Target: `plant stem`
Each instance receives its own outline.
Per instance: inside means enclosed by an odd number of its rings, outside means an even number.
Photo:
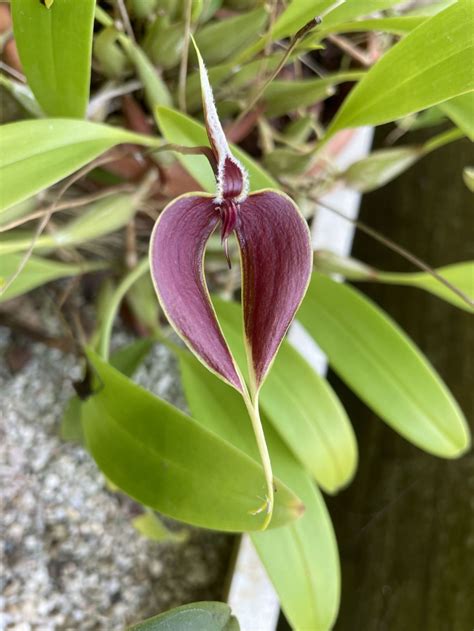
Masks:
[[[110,341],[114,321],[120,305],[124,297],[135,282],[149,270],[149,264],[148,257],[144,257],[139,263],[122,281],[115,290],[111,298],[108,309],[105,315],[104,321],[101,330],[99,346],[99,354],[104,360],[108,360],[110,351]]]
[[[259,413],[258,394],[255,396],[253,402],[247,392],[242,395],[250,417],[260,456],[264,472],[267,491],[267,495],[264,502],[253,514],[257,514],[265,510],[266,516],[262,526],[262,531],[267,528],[272,518],[274,503],[274,498],[273,475],[271,461]]]

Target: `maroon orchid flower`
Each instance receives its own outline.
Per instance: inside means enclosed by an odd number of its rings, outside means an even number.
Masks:
[[[218,117],[206,69],[198,50],[199,64],[206,126],[213,156],[218,190],[215,196],[199,192],[182,195],[173,201],[163,210],[153,230],[150,247],[150,268],[156,292],[168,320],[193,353],[214,373],[234,388],[242,395],[251,418],[266,477],[267,495],[262,506],[254,512],[267,511],[265,526],[270,522],[273,508],[273,487],[271,465],[258,410],[258,393],[281,343],[303,298],[310,278],[312,263],[312,250],[309,231],[305,220],[292,200],[280,191],[266,190],[249,193],[248,176],[242,164],[232,155]],[[226,253],[228,237],[234,232],[240,251],[242,278],[242,302],[250,384],[246,384],[224,337],[211,302],[204,274],[204,254],[209,237],[219,228]]]

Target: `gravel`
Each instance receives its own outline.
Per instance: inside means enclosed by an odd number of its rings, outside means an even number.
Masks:
[[[92,459],[81,446],[60,441],[59,426],[65,404],[73,393],[71,381],[80,377],[80,369],[74,357],[36,343],[27,345],[20,339],[23,352],[30,358],[13,374],[7,361],[0,361],[0,456],[2,483],[1,521],[3,546],[1,581],[0,628],[18,631],[67,629],[96,630],[123,629],[130,623],[187,602],[220,598],[232,548],[232,537],[189,527],[189,539],[185,544],[148,541],[136,531],[131,523],[132,518],[141,512],[141,507],[122,494],[110,491]],[[135,377],[144,386],[180,405],[184,403],[173,359],[165,348],[156,346]],[[0,328],[0,357],[6,357],[19,343],[6,328]],[[121,345],[126,338],[120,336],[113,341]]]

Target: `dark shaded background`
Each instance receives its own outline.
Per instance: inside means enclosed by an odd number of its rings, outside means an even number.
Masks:
[[[471,452],[459,460],[447,461],[426,454],[401,438],[355,397],[334,374],[330,379],[347,410],[355,428],[360,449],[360,461],[356,478],[349,488],[334,498],[326,498],[333,520],[340,549],[342,569],[342,605],[335,631],[472,631],[474,627],[474,460]],[[364,197],[360,218],[435,267],[474,258],[473,197],[462,181],[462,167],[474,162],[472,146],[467,140],[444,147],[427,157],[389,185]],[[435,366],[461,405],[472,427],[474,412],[474,372],[473,365],[474,333],[472,316],[420,290],[386,285],[360,284],[360,288],[392,316],[412,338]],[[413,271],[413,266],[358,231],[352,255],[383,270]],[[388,131],[381,128],[375,143],[381,145]]]

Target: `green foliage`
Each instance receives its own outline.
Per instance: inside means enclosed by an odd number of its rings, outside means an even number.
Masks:
[[[4,293],[0,293],[0,303],[11,299],[54,280],[71,276],[75,276],[105,268],[104,263],[85,262],[81,264],[67,264],[34,256],[30,256],[22,272]],[[11,254],[3,254],[0,258],[0,289],[17,270],[22,260],[22,256],[17,254],[9,253]]]
[[[187,146],[200,146],[208,144],[206,132],[203,125],[189,117],[169,108],[159,107],[156,111],[157,124],[168,142]],[[207,161],[203,156],[183,155],[179,154],[178,159],[205,190],[213,191],[215,187],[215,179]],[[233,145],[232,150],[248,171],[249,175],[251,190],[257,190],[265,188],[278,188],[276,182],[251,158]]]
[[[297,317],[314,338],[327,355],[331,366],[362,400],[399,433],[419,447],[436,455],[447,458],[455,458],[465,453],[470,444],[469,430],[463,415],[448,389],[423,355],[395,323],[381,310],[356,290],[315,273]]]
[[[15,39],[28,83],[44,112],[49,116],[84,118],[88,104],[91,64],[91,56],[95,0],[58,0],[49,8],[43,6],[39,0],[11,0],[11,5]]]
[[[471,93],[461,95],[443,103],[438,107],[455,123],[470,140],[474,142],[474,92],[469,92]]]
[[[296,628],[330,630],[338,610],[340,585],[338,553],[332,525],[323,500],[317,488],[268,422],[263,423],[275,473],[293,489],[297,490],[305,505],[305,513],[297,522],[285,528],[279,528],[252,535],[253,542],[280,597],[282,606],[291,624]],[[235,391],[211,374],[190,353],[180,357],[183,384],[187,400],[194,417],[211,431],[215,432],[251,456],[259,457],[247,413],[240,397]],[[235,350],[234,339],[229,339],[231,346]]]
[[[237,620],[231,613],[229,606],[223,603],[217,602],[199,602],[182,606],[171,610],[130,627],[128,631],[239,631],[239,625]]]
[[[26,199],[69,175],[112,147],[122,143],[137,143],[149,146],[155,146],[159,143],[155,139],[130,132],[116,127],[69,119],[39,119],[12,123],[0,127],[0,140],[2,147],[0,159],[0,176],[2,183],[2,193],[0,201],[0,212]]]
[[[216,435],[204,430],[198,423],[169,404],[136,385],[89,350],[87,356],[94,374],[94,394],[87,399],[82,410],[82,422],[87,445],[102,471],[118,487],[143,504],[173,518],[192,524],[214,529],[237,532],[259,530],[266,516],[262,514],[252,514],[261,502],[259,495],[265,491],[263,471],[259,464]],[[274,513],[270,527],[277,527],[296,519],[301,511],[301,504],[294,494],[276,480],[277,490]]]
[[[139,196],[133,194],[119,193],[104,198],[83,208],[81,214],[49,234],[40,236],[35,242],[33,250],[38,251],[49,250],[60,247],[73,246],[92,241],[112,232],[126,225],[135,214],[139,200]],[[27,233],[23,230],[13,230],[7,233],[6,237],[0,238],[0,254],[4,254],[18,252],[27,250],[31,245],[34,237],[34,233]]]
[[[326,491],[334,493],[347,484],[354,474],[357,463],[357,447],[352,427],[342,406],[329,384],[314,371],[297,351],[287,342],[283,342],[260,396],[261,407],[275,429],[298,460]],[[234,303],[214,300],[215,307],[226,337],[229,342],[242,371],[246,373],[246,358],[241,336],[242,326],[242,318],[240,308]]]
[[[423,23],[387,52],[350,94],[334,119],[328,131],[329,136],[344,128],[385,123],[474,90],[474,76],[470,69],[473,48],[472,37],[474,26],[474,0],[459,0],[458,2]]]

